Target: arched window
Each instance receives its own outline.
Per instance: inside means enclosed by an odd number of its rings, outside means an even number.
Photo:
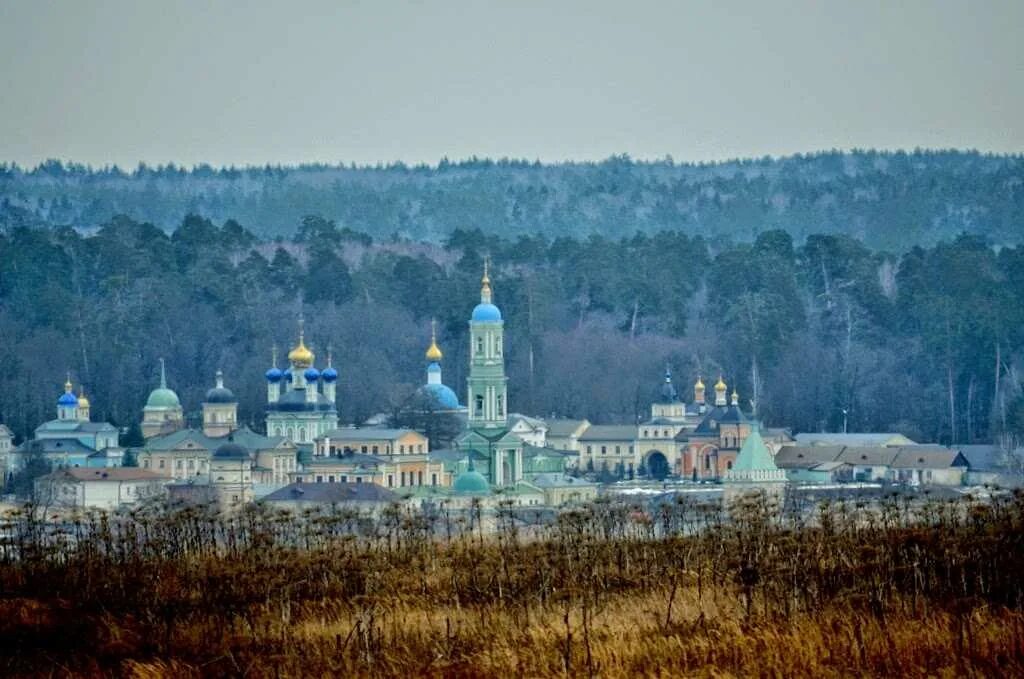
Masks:
[[[483,396],[478,394],[475,398],[475,414],[479,416],[483,416],[484,412],[484,400]]]
[[[500,418],[504,416],[504,406],[503,395],[499,395],[497,398],[497,414]]]
[[[477,345],[476,354],[483,354],[484,350],[484,340],[482,336],[477,336]]]

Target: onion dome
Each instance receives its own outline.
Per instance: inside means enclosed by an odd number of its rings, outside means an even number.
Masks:
[[[213,454],[213,459],[222,460],[248,460],[250,457],[249,452],[243,447],[230,440],[217,448]]]
[[[64,386],[65,393],[60,396],[57,403],[60,406],[78,406],[78,399],[72,392],[73,387],[69,376]]]
[[[731,395],[731,405],[738,406],[739,402],[739,396],[737,391],[735,387],[734,388]]]
[[[489,259],[485,259],[483,276],[481,280],[481,303],[476,306],[472,313],[471,320],[479,322],[496,322],[502,320],[501,312],[492,302],[492,293],[489,275]]]
[[[437,344],[436,337],[436,320],[431,320],[431,343],[425,353],[426,360],[432,363],[436,363],[442,360],[443,354]]]
[[[288,369],[283,372],[283,379],[288,382],[292,382],[293,380],[293,374],[291,370],[292,369]]]
[[[315,367],[310,367],[305,370],[303,374],[306,381],[312,383],[317,381],[320,377],[320,373]]]
[[[672,383],[670,368],[666,366],[664,377],[664,383],[661,390],[662,399],[664,403],[672,403],[678,400],[677,393],[673,384]]]
[[[298,344],[288,353],[288,358],[293,367],[303,368],[307,368],[312,366],[315,357],[313,353],[304,343],[304,326],[303,321],[300,317],[299,324],[299,337]]]
[[[320,374],[321,378],[324,382],[335,382],[338,378],[338,373],[336,369],[329,366],[323,370]]]
[[[180,407],[180,401],[178,395],[172,390],[167,387],[166,380],[164,359],[160,359],[161,367],[161,373],[160,386],[152,391],[149,396],[146,403],[146,408],[173,408]]]
[[[727,386],[723,379],[721,374],[718,381],[715,385],[715,391],[718,392],[723,392],[723,393],[727,390]]]
[[[236,398],[232,391],[224,386],[223,381],[223,373],[218,369],[216,376],[216,386],[206,392],[205,399],[205,403],[236,403]]]
[[[272,366],[265,374],[266,380],[271,383],[277,383],[282,379],[284,374],[277,366],[277,347],[276,344],[272,346]]]
[[[703,390],[705,389],[705,385],[702,380],[701,376],[698,376],[698,380],[697,381],[694,385],[694,389],[697,390]]]
[[[84,391],[82,387],[80,387],[79,392],[77,399],[77,403],[79,408],[86,409],[90,408],[90,403],[88,399],[84,394]]]

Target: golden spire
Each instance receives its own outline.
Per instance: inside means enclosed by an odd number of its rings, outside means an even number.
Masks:
[[[314,355],[310,349],[304,344],[304,319],[300,316],[298,321],[299,333],[298,344],[288,353],[288,358],[294,367],[299,368],[307,368],[313,365]]]
[[[484,269],[481,281],[481,303],[491,303],[492,299],[491,282],[489,275],[489,256],[485,256],[484,261]]]
[[[426,359],[431,362],[438,362],[443,359],[443,354],[436,342],[436,320],[432,319],[431,324],[431,343],[426,353]],[[486,271],[485,273],[485,279],[486,277]]]
[[[737,391],[735,387],[734,388],[731,395],[731,405],[738,406],[739,402],[739,396]]]
[[[70,371],[68,371],[66,375],[66,381],[64,385],[65,393],[72,393],[73,386],[70,377]]]
[[[705,389],[705,386],[702,380],[702,378],[699,374],[697,382],[695,383],[694,388],[697,389],[701,390]]]

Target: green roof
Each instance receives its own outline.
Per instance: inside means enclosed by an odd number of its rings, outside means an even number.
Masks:
[[[779,470],[772,455],[765,445],[756,425],[751,430],[742,447],[733,466],[731,471],[775,471]]]
[[[180,407],[180,401],[177,395],[173,390],[164,387],[160,387],[151,392],[146,403],[146,408],[173,408]]]
[[[492,492],[485,476],[471,469],[458,474],[452,486],[454,492],[458,494],[469,495],[488,495]]]

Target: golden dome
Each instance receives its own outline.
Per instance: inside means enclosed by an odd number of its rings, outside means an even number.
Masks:
[[[720,374],[718,381],[715,385],[715,390],[719,392],[724,392],[727,390],[727,386]]]
[[[702,380],[702,376],[698,376],[698,379],[694,386],[695,389],[701,390],[705,389],[705,385]]]
[[[432,321],[431,326],[432,328],[431,343],[425,354],[427,360],[433,362],[438,362],[442,360],[443,354],[436,342],[436,321]]]
[[[312,366],[315,357],[313,353],[304,343],[304,328],[302,319],[300,317],[299,324],[299,340],[297,345],[288,353],[288,359],[293,366],[297,368],[307,368]]]
[[[90,407],[90,403],[84,393],[84,389],[80,386],[79,390],[78,401],[78,407],[81,409]]]

